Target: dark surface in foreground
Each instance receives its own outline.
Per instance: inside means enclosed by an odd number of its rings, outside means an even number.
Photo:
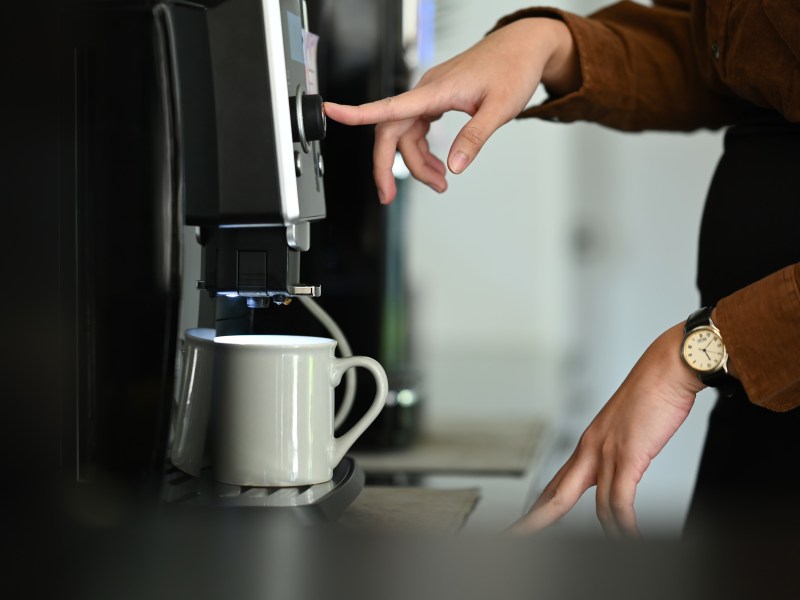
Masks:
[[[453,536],[383,535],[346,531],[336,525],[300,526],[285,514],[256,509],[195,509],[164,507],[146,513],[127,507],[77,498],[78,502],[46,503],[5,513],[15,515],[5,569],[16,589],[25,590],[25,597],[42,597],[46,593],[75,598],[281,598],[457,598],[462,599],[504,597],[547,598],[695,598],[780,597],[795,590],[794,571],[800,554],[793,531],[785,527],[782,535],[771,529],[767,538],[733,535],[727,540],[683,543],[652,540],[637,542],[557,538],[548,533],[531,538]]]

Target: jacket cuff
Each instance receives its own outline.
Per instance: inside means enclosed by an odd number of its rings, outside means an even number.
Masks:
[[[525,109],[518,117],[523,118],[533,117],[545,120],[566,122],[585,121],[603,121],[608,112],[604,107],[613,107],[616,113],[632,112],[635,106],[635,98],[626,91],[631,88],[625,84],[629,78],[628,67],[620,60],[616,60],[607,53],[608,35],[601,24],[558,8],[540,7],[520,10],[501,18],[489,33],[518,20],[529,18],[548,18],[560,20],[569,28],[575,42],[582,82],[580,89],[563,96],[552,96],[542,104]],[[614,123],[619,129],[639,129],[622,123]],[[616,82],[613,87],[603,85],[604,80]],[[597,61],[602,59],[604,64],[599,70]]]
[[[800,262],[781,270],[730,295],[718,303],[714,320],[721,331],[738,376],[752,403],[780,413],[800,406]]]

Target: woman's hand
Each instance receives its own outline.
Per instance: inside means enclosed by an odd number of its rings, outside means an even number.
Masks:
[[[623,383],[585,431],[571,457],[546,487],[529,512],[512,526],[511,533],[531,533],[548,526],[568,512],[587,489],[596,485],[596,512],[605,532],[611,536],[639,536],[633,504],[637,485],[651,462],[684,421],[693,405],[697,393],[705,387],[679,357],[679,350],[683,335],[683,322],[663,333],[645,352]]]
[[[447,188],[444,163],[430,152],[426,137],[431,123],[447,111],[456,110],[469,114],[472,118],[461,130],[450,148],[447,164],[452,173],[461,173],[474,159],[487,140],[498,128],[512,119],[524,109],[541,81],[553,94],[564,94],[580,87],[579,67],[571,34],[562,21],[545,18],[533,18],[516,21],[490,34],[472,48],[427,72],[413,90],[394,97],[358,106],[349,106],[325,103],[326,116],[347,125],[379,124],[376,129],[374,155],[374,176],[381,203],[390,203],[397,193],[392,171],[395,154],[399,149],[412,175],[438,192],[442,192]]]

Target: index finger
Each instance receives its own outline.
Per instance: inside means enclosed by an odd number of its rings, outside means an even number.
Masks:
[[[347,125],[362,125],[401,120],[428,114],[431,103],[427,93],[420,87],[396,96],[356,106],[335,104],[331,102],[324,102],[324,108],[326,115],[334,120]]]
[[[585,459],[577,459],[553,480],[545,489],[529,512],[512,526],[514,532],[522,534],[533,533],[545,528],[561,518],[572,508],[587,489],[596,483],[595,469],[592,461]]]

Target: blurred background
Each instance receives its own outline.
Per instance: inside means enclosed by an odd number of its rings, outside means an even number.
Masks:
[[[440,195],[415,181],[409,181],[407,194],[409,271],[414,302],[414,326],[418,357],[424,367],[427,393],[426,419],[443,424],[461,418],[514,419],[539,415],[553,424],[556,435],[533,494],[544,486],[568,457],[585,427],[615,390],[643,351],[663,331],[683,319],[700,304],[695,285],[697,243],[703,199],[722,145],[720,132],[624,134],[590,124],[563,125],[526,119],[510,123],[495,134],[465,174],[448,176],[449,191]],[[679,535],[692,490],[714,392],[702,392],[689,419],[652,465],[638,488],[636,507],[643,534]],[[529,5],[517,0],[440,0],[421,4],[422,28],[431,30],[433,43],[421,48],[417,77],[428,68],[453,56],[477,42],[501,16]],[[594,493],[591,489],[558,528],[584,534],[601,533],[594,514]],[[432,151],[443,160],[466,115],[451,114],[434,124],[430,136]],[[557,6],[586,15],[605,3],[561,0]]]

